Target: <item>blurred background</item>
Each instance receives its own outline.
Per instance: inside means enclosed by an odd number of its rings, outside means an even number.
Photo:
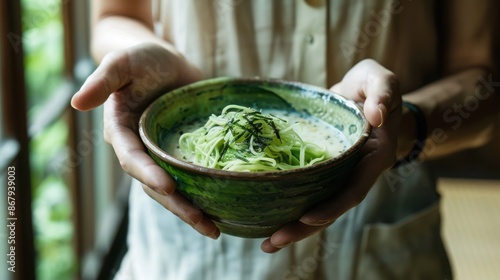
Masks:
[[[0,194],[0,218],[8,224],[7,218],[15,217],[15,274],[9,271],[9,237],[13,233],[8,227],[0,226],[0,279],[109,279],[126,250],[125,241],[127,221],[127,201],[129,178],[122,172],[112,151],[102,138],[101,109],[86,113],[79,113],[69,107],[70,98],[95,67],[89,55],[89,1],[51,0],[2,0],[0,13],[1,47],[0,103],[2,119],[0,123],[0,177],[2,186],[8,185],[8,169],[15,168],[15,191],[10,194],[5,186]],[[494,140],[487,147],[468,151],[432,163],[442,180],[445,233],[458,279],[495,279],[477,274],[487,269],[493,269],[500,260],[500,221],[498,217],[500,201],[500,134],[497,132]],[[479,225],[472,223],[479,221],[479,216],[485,221]],[[490,275],[497,277],[499,272],[492,271]],[[467,275],[481,276],[471,278]]]
[[[7,239],[11,231],[6,227],[0,227],[0,279],[106,279],[109,271],[125,251],[124,234],[126,226],[126,204],[128,188],[128,178],[124,176],[111,149],[102,139],[102,111],[79,113],[69,107],[70,99],[95,66],[89,56],[89,1],[49,0],[2,1],[0,9],[1,41],[1,99],[2,121],[0,125],[0,173],[2,186],[7,186],[7,171],[10,166],[15,168],[15,246],[16,273],[8,272]],[[8,217],[7,192],[0,192],[0,215],[3,221]]]

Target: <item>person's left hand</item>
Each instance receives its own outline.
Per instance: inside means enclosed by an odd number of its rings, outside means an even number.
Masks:
[[[262,243],[261,247],[264,252],[273,253],[296,242],[306,238],[328,227],[339,217],[353,207],[361,203],[381,173],[393,166],[396,160],[397,134],[401,113],[401,96],[399,91],[397,77],[391,72],[373,60],[368,59],[360,62],[347,72],[342,81],[330,89],[335,92],[362,104],[364,113],[368,121],[373,127],[372,132],[362,151],[364,155],[352,171],[342,192],[326,200],[304,215],[300,220],[293,222],[276,232]]]

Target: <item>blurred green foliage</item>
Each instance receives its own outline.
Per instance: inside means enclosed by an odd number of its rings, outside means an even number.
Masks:
[[[52,94],[54,90],[63,80],[64,54],[63,30],[60,5],[60,1],[34,0],[22,0],[23,13],[22,17],[23,31],[23,46],[25,54],[25,58],[26,84],[29,97],[28,102],[29,115],[31,120],[38,113],[45,100]]]
[[[71,218],[71,201],[68,187],[59,170],[55,168],[59,159],[64,157],[68,138],[68,128],[64,119],[60,119],[32,139],[30,148],[33,194],[33,217],[35,232],[35,244],[37,252],[37,278],[42,280],[57,279],[73,279],[76,266],[72,244],[73,228]],[[54,92],[57,87],[63,80],[64,55],[63,28],[61,14],[61,1],[51,0],[22,0],[23,45],[25,58],[25,76],[28,98],[28,113],[30,122],[42,113],[43,104]]]

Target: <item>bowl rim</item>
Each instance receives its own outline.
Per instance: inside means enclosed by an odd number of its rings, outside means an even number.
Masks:
[[[170,165],[188,172],[200,175],[208,175],[212,177],[217,177],[229,179],[233,178],[241,180],[268,180],[276,177],[280,178],[287,175],[306,175],[309,173],[314,173],[331,168],[343,162],[355,154],[367,141],[371,133],[372,127],[367,120],[360,105],[326,88],[301,82],[281,79],[254,77],[219,77],[201,80],[175,89],[162,94],[147,106],[141,115],[139,122],[139,133],[142,141],[148,150]],[[360,137],[346,150],[337,156],[314,164],[310,166],[294,168],[287,170],[263,171],[250,172],[236,171],[230,171],[200,166],[174,157],[162,149],[153,142],[146,129],[146,120],[150,111],[161,101],[158,101],[166,95],[197,88],[212,84],[231,83],[229,82],[250,83],[272,85],[284,85],[296,88],[302,88],[324,94],[330,94],[357,109],[364,123],[363,130]]]

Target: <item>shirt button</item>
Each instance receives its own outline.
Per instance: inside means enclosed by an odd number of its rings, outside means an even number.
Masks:
[[[310,34],[309,33],[306,37],[306,42],[309,44],[313,44],[314,42],[314,36]]]

